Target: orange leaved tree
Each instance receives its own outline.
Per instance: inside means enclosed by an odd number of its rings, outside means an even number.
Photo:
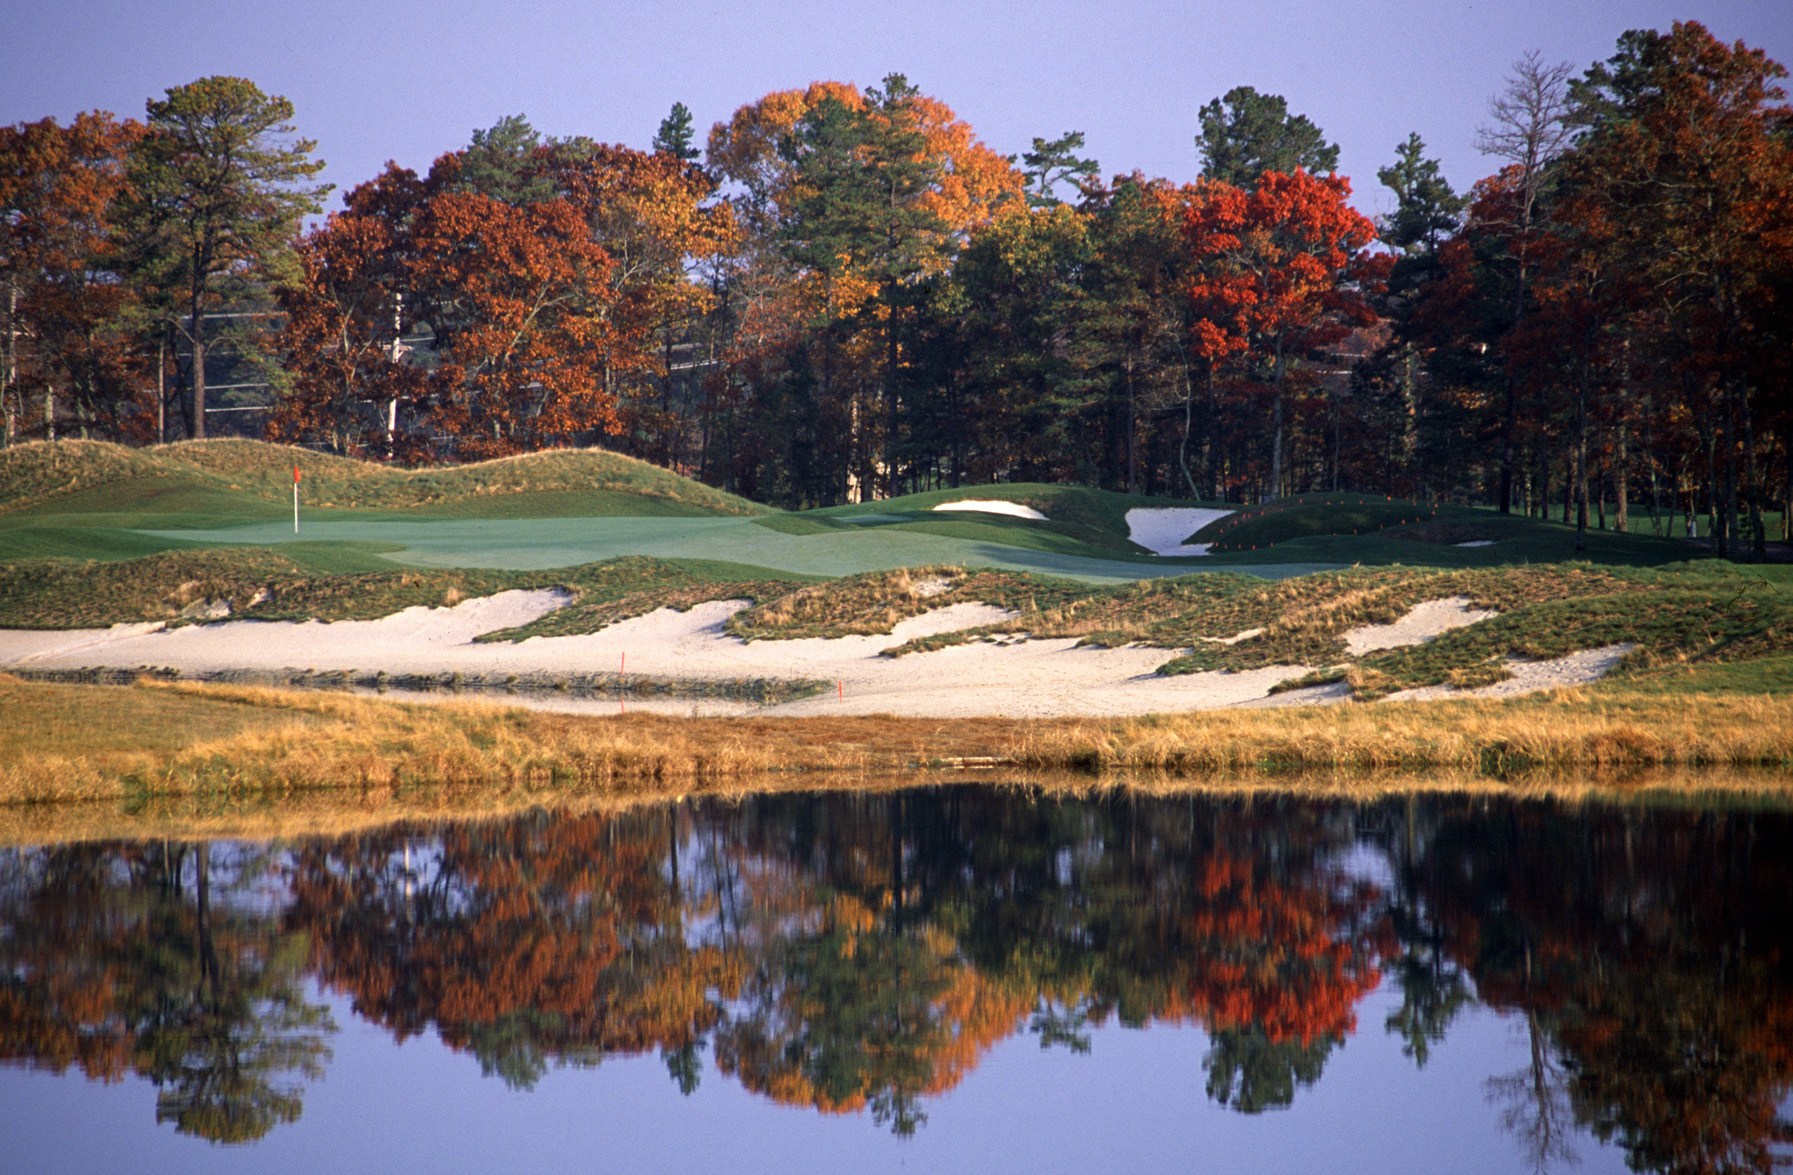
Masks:
[[[1220,356],[1233,348],[1228,336],[1248,338],[1259,368],[1273,389],[1269,497],[1282,493],[1286,385],[1291,363],[1305,352],[1343,336],[1350,321],[1367,321],[1370,313],[1352,282],[1365,260],[1360,254],[1375,238],[1374,224],[1347,204],[1350,183],[1340,176],[1316,177],[1298,169],[1291,174],[1266,172],[1251,192],[1212,180],[1202,184],[1185,217],[1185,242],[1192,254],[1203,262],[1190,286],[1190,297],[1211,311],[1196,343]]]

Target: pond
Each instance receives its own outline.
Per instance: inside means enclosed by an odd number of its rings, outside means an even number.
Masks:
[[[606,813],[537,812],[499,821],[391,826],[338,837],[274,842],[110,842],[0,850],[0,1134],[6,1171],[768,1170],[1071,1171],[1756,1171],[1793,1159],[1793,817],[1777,802],[1565,803],[1425,795],[1363,803],[1217,796],[1054,798],[1012,787],[962,787],[684,801]]]

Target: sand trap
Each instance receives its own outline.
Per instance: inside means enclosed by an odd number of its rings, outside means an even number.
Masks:
[[[980,499],[978,500],[964,500],[940,504],[931,508],[935,511],[965,511],[998,514],[1033,520],[1047,520],[1047,516],[1036,509],[1021,504],[1000,500]]]
[[[1161,556],[1207,555],[1211,544],[1185,544],[1184,540],[1212,522],[1236,512],[1228,510],[1189,508],[1137,508],[1128,510],[1125,516],[1131,541]]]
[[[1078,647],[1072,639],[1031,640],[1012,634],[893,659],[882,651],[924,636],[997,623],[1015,615],[985,604],[960,603],[905,620],[887,635],[743,642],[723,627],[745,601],[705,602],[685,612],[663,609],[615,624],[595,634],[478,645],[475,635],[526,623],[569,602],[564,593],[518,590],[443,608],[413,608],[376,621],[296,622],[233,621],[168,630],[152,624],[49,633],[0,630],[0,664],[39,668],[168,667],[192,673],[281,669],[432,674],[460,671],[471,675],[608,673],[624,667],[630,675],[689,680],[818,679],[836,687],[817,697],[770,707],[719,699],[588,699],[518,695],[514,704],[595,713],[648,709],[684,714],[889,714],[903,716],[1121,716],[1245,705],[1298,705],[1342,701],[1343,687],[1325,686],[1268,697],[1273,684],[1310,672],[1309,666],[1281,665],[1243,672],[1159,676],[1155,671],[1179,649]],[[1514,664],[1515,679],[1479,691],[1415,690],[1395,697],[1500,696],[1594,680],[1629,649],[1616,645],[1551,662]],[[1355,630],[1357,648],[1387,648],[1482,618],[1457,600],[1430,601],[1394,625]]]
[[[1497,616],[1497,612],[1469,610],[1466,597],[1452,597],[1420,603],[1394,624],[1358,627],[1345,634],[1346,647],[1354,657],[1378,650],[1408,646],[1431,640],[1446,631]]]
[[[1507,680],[1469,689],[1459,689],[1446,685],[1425,687],[1390,694],[1386,701],[1411,701],[1447,698],[1504,698],[1550,689],[1587,684],[1597,680],[1611,670],[1625,656],[1637,648],[1636,644],[1619,644],[1577,652],[1560,658],[1538,661],[1508,658],[1504,665],[1513,676]]]
[[[1495,540],[1471,540],[1452,544],[1460,548],[1476,548],[1487,547],[1495,545]]]

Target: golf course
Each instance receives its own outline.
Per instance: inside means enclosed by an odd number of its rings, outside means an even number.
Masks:
[[[1150,499],[1062,485],[980,485],[805,512],[776,512],[643,463],[597,450],[558,451],[458,467],[409,471],[253,441],[219,440],[135,450],[93,441],[22,445],[0,455],[0,690],[6,705],[4,792],[13,801],[116,798],[128,794],[502,782],[501,790],[754,786],[809,770],[884,771],[988,763],[1099,776],[1117,770],[1170,775],[1399,769],[1490,774],[1675,765],[1783,769],[1793,761],[1793,578],[1785,564],[1731,565],[1673,538],[1574,529],[1536,519],[1355,494],[1309,495],[1256,507]]]

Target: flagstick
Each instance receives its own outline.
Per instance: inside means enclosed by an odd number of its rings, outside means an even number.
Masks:
[[[296,536],[299,532],[299,483],[300,477],[299,468],[294,466],[293,501],[294,531]]]

